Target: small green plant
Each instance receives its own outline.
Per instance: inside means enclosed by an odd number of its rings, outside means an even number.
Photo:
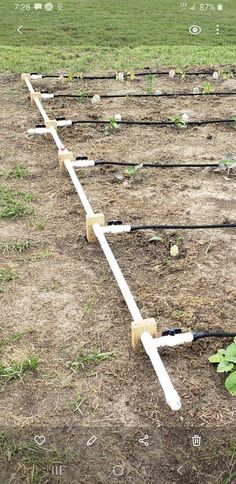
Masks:
[[[119,124],[115,118],[116,117],[110,117],[108,121],[109,125],[108,123],[108,128],[112,130],[118,129],[120,127]]]
[[[179,68],[178,67],[175,71],[175,73],[181,77],[183,80],[185,77],[185,73],[183,69]]]
[[[20,253],[24,252],[28,250],[32,247],[33,242],[29,240],[26,240],[22,242],[10,243],[0,243],[0,252],[2,252],[4,254],[11,254]]]
[[[7,178],[12,179],[17,179],[17,178],[21,179],[25,179],[28,175],[28,173],[27,168],[22,165],[18,163],[16,163],[13,169],[7,174]]]
[[[85,370],[86,367],[90,365],[96,365],[104,361],[112,359],[115,355],[114,351],[110,352],[104,352],[96,351],[96,350],[86,355],[78,355],[75,361],[72,363],[71,368],[75,371]]]
[[[212,363],[217,363],[217,373],[229,373],[225,381],[225,387],[231,395],[236,396],[236,336],[232,343],[228,345],[225,349],[219,349],[216,354],[209,357],[209,361]]]
[[[134,178],[137,173],[139,173],[140,169],[144,168],[143,167],[143,164],[141,164],[134,166],[130,166],[125,169],[124,172],[124,176],[128,178]]]
[[[85,89],[83,87],[79,92],[78,98],[78,102],[84,102],[87,97],[87,93]]]
[[[10,282],[14,280],[18,277],[19,277],[17,273],[13,270],[9,268],[5,268],[1,267],[0,270],[0,284],[4,284],[8,282]]]
[[[228,171],[227,172],[229,176],[231,171],[232,173],[236,168],[236,156],[232,155],[233,154],[228,154],[224,159],[219,162],[219,169],[224,171]]]
[[[38,230],[44,230],[47,224],[47,219],[44,217],[38,217],[36,221],[36,224],[35,225]]]
[[[202,89],[202,93],[205,95],[210,94],[212,91],[212,86],[210,82],[206,81],[204,83],[203,81]]]
[[[234,73],[228,68],[223,68],[219,70],[219,76],[224,80],[228,80],[233,78],[234,77]]]
[[[83,414],[83,413],[81,409],[82,404],[85,402],[86,398],[85,396],[80,394],[80,392],[78,392],[77,391],[75,400],[73,401],[71,405],[71,410],[72,408],[73,413],[77,413],[78,411],[82,416]]]
[[[27,194],[17,191],[11,190],[5,187],[0,187],[0,218],[15,218],[20,217],[34,213],[34,207],[28,204],[28,202],[32,202],[35,198],[33,194]]]
[[[135,80],[136,78],[135,74],[133,69],[130,69],[126,74],[127,79],[131,81]]]
[[[53,254],[53,252],[52,252],[47,249],[43,250],[42,251],[35,254],[34,253],[33,255],[26,259],[32,262],[34,262],[45,259],[46,258],[51,257]]]
[[[22,362],[18,362],[14,361],[8,364],[4,363],[5,362],[0,361],[0,381],[8,382],[9,381],[13,379],[18,379],[22,380],[23,377],[26,371],[34,371],[38,368],[39,361],[38,357],[34,355],[33,355],[26,359]]]
[[[169,118],[169,119],[176,127],[181,128],[186,128],[187,126],[187,122],[180,116],[176,116],[174,115]]]
[[[156,76],[153,74],[149,74],[147,78],[148,82],[147,90],[147,94],[149,95],[153,94],[154,90],[154,86],[153,85],[156,80]]]

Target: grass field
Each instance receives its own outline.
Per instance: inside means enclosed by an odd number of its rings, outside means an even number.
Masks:
[[[234,0],[225,0],[223,12],[210,10],[200,11],[200,2],[196,3],[197,11],[181,10],[179,2],[168,0],[161,2],[154,0],[141,0],[137,3],[132,0],[121,2],[98,0],[88,2],[71,0],[67,0],[62,11],[55,9],[51,12],[35,11],[32,3],[30,11],[15,10],[17,4],[0,0],[1,18],[0,43],[0,72],[51,71],[57,69],[84,70],[105,69],[126,69],[133,67],[168,65],[231,64],[235,62],[235,35]],[[194,24],[201,25],[202,33],[196,36],[190,34],[188,28]],[[216,35],[216,24],[220,24],[220,36]],[[22,34],[17,33],[17,28],[22,25]]]

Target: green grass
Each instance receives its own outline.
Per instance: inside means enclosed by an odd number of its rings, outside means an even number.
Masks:
[[[20,340],[26,336],[35,332],[35,330],[31,328],[27,328],[21,331],[18,331],[0,340],[0,349],[1,349],[5,348],[13,343],[15,343]]]
[[[5,187],[1,186],[0,189],[0,218],[15,218],[24,216],[29,215],[34,213],[34,208],[27,202],[32,202],[35,198],[34,194],[29,193],[25,193],[18,191],[11,190]]]
[[[86,397],[78,392],[77,391],[75,400],[70,404],[70,407],[73,413],[75,413],[79,412],[81,416],[83,413],[81,409],[81,407],[85,401],[86,399]]]
[[[39,361],[38,357],[34,355],[31,356],[22,362],[18,362],[14,361],[9,364],[3,363],[5,362],[0,361],[0,381],[5,382],[7,382],[13,379],[18,379],[22,380],[25,373],[29,371],[34,371],[38,368]]]
[[[16,163],[12,170],[7,174],[7,178],[12,179],[24,179],[28,176],[28,172],[26,167],[21,164],[17,163]]]
[[[31,46],[40,45],[54,47],[59,46],[101,46],[115,48],[119,46],[130,45],[134,47],[141,45],[181,45],[185,44],[194,45],[214,45],[230,44],[234,42],[235,24],[235,0],[224,0],[224,13],[197,10],[193,11],[180,9],[180,1],[167,0],[160,2],[153,0],[130,0],[121,3],[116,0],[66,0],[62,11],[57,11],[56,4],[53,11],[49,13],[44,10],[36,12],[33,8],[29,11],[15,9],[15,2],[10,4],[4,0],[0,0],[1,18],[1,24],[0,41],[1,45]],[[200,25],[202,29],[201,35],[197,36],[189,34],[189,27],[194,24]],[[221,35],[216,37],[216,26],[220,22]],[[18,34],[17,29],[21,24],[23,35]]]
[[[86,355],[79,355],[77,356],[75,361],[72,363],[71,368],[75,371],[79,371],[82,369],[84,370],[87,366],[94,365],[96,365],[104,361],[109,360],[116,356],[114,352],[108,352],[92,351],[92,352]]]
[[[20,242],[0,243],[0,252],[3,254],[20,254],[28,250],[32,247],[33,243],[33,242],[29,240],[24,240],[26,241]]]
[[[9,268],[0,267],[0,284],[4,284],[8,282],[10,282],[14,280],[18,277],[18,274],[13,270]]]
[[[27,441],[20,442],[16,441],[16,436],[12,437],[9,433],[1,432],[0,435],[0,448],[1,470],[2,479],[4,480],[4,471],[9,476],[14,474],[14,482],[23,482],[30,484],[52,482],[52,466],[55,464],[60,464],[67,465],[76,463],[76,459],[66,450],[62,452],[54,446],[50,445],[45,448],[37,446],[35,443]],[[61,482],[60,478],[58,482]]]
[[[47,249],[43,250],[42,251],[35,254],[34,254],[27,259],[29,261],[34,262],[45,259],[46,258],[51,257],[53,254],[53,252],[52,252]]]

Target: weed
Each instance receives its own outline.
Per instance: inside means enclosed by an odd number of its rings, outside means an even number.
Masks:
[[[175,71],[175,73],[181,77],[183,80],[185,77],[185,73],[183,69],[179,68],[178,67]]]
[[[26,328],[25,330],[16,332],[4,338],[0,341],[0,348],[4,348],[11,344],[16,342],[21,339],[26,335],[34,333],[36,331],[32,328]]]
[[[33,194],[25,194],[18,191],[14,191],[4,187],[0,187],[0,218],[15,218],[20,217],[34,213],[34,208],[26,203],[24,202],[30,202],[35,199]]]
[[[45,249],[38,253],[34,254],[27,259],[28,260],[32,262],[33,262],[47,258],[52,256],[53,254],[53,252],[52,252],[47,249]]]
[[[33,242],[29,240],[26,240],[26,241],[14,243],[0,243],[0,251],[4,254],[9,254],[20,253],[24,252],[28,250],[32,247]]]
[[[231,395],[236,396],[236,336],[232,343],[228,345],[225,349],[219,349],[216,354],[212,355],[207,359],[212,363],[217,363],[217,372],[220,373],[229,373],[229,374],[225,381],[225,387]]]
[[[94,309],[94,306],[96,302],[96,299],[95,298],[91,298],[91,299],[87,301],[87,302],[84,306],[84,315],[85,313],[88,317],[89,316],[93,313]]]
[[[25,179],[28,175],[28,173],[27,168],[22,165],[18,163],[16,163],[13,169],[7,174],[7,178],[12,179],[17,179],[17,178],[21,179]]]
[[[78,100],[78,102],[84,102],[87,97],[87,94],[85,89],[83,88],[82,88],[79,93]]]
[[[177,309],[175,312],[176,317],[179,318],[183,317],[184,315],[184,310],[180,309]]]
[[[14,280],[18,277],[19,277],[17,273],[13,270],[9,268],[5,268],[1,267],[0,270],[0,284],[2,284],[13,281]]]
[[[187,122],[182,118],[184,117],[174,115],[169,118],[169,119],[176,127],[181,128],[186,128],[187,126]]]
[[[71,410],[75,413],[79,412],[82,416],[83,414],[83,413],[81,409],[82,404],[85,402],[86,398],[83,394],[82,396],[79,392],[77,392],[75,401],[72,402],[71,406]]]
[[[7,382],[13,379],[18,379],[22,380],[23,377],[26,371],[34,371],[38,368],[39,361],[38,357],[34,355],[33,355],[28,358],[22,362],[18,362],[14,361],[9,364],[6,364],[1,361],[0,362],[0,380]]]
[[[44,217],[40,217],[36,220],[36,224],[35,225],[38,230],[44,230],[47,224],[47,219]]]
[[[104,361],[112,359],[115,355],[115,353],[113,352],[102,352],[98,351],[94,351],[86,355],[78,355],[75,361],[72,363],[71,368],[76,371],[85,370],[85,366],[94,365],[96,365]]]
[[[227,171],[228,175],[236,169],[236,159],[235,155],[229,154],[227,154],[225,158],[219,162],[219,169],[225,171]],[[235,118],[235,129],[236,127],[236,116]]]

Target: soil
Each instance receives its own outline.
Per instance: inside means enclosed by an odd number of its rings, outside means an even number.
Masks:
[[[230,442],[235,434],[235,399],[224,389],[224,378],[207,360],[216,350],[228,344],[229,340],[208,339],[184,346],[163,349],[159,352],[182,401],[182,409],[174,414],[166,404],[162,391],[147,355],[132,351],[130,328],[131,318],[98,243],[88,244],[85,237],[85,214],[72,183],[59,172],[56,147],[50,138],[27,135],[27,129],[42,121],[37,111],[31,107],[27,90],[22,86],[18,75],[1,76],[1,170],[8,173],[17,162],[28,168],[27,179],[2,179],[2,184],[7,187],[35,194],[36,216],[1,220],[1,243],[29,240],[33,242],[31,250],[17,255],[7,254],[1,255],[1,266],[13,268],[19,275],[18,279],[5,285],[2,294],[1,339],[30,327],[33,332],[1,349],[1,361],[23,360],[32,354],[39,355],[40,362],[37,372],[28,372],[22,381],[12,380],[1,388],[1,427],[15,438],[32,442],[35,434],[45,435],[48,447],[53,445],[76,456],[72,463],[65,462],[61,482],[74,483],[121,482],[138,483],[154,483],[219,482],[232,471]],[[159,332],[172,327],[179,327],[183,330],[209,330],[235,331],[235,308],[236,290],[235,267],[235,229],[216,230],[143,232],[107,237],[131,289],[144,318],[156,317]],[[120,167],[101,166],[77,172],[95,212],[104,212],[107,221],[117,219],[130,224],[199,224],[235,222],[235,177],[214,169],[141,169],[128,188],[116,177]],[[235,131],[233,124],[213,125],[189,128],[124,126],[116,130],[108,130],[103,126],[89,124],[60,129],[63,144],[77,155],[84,154],[92,159],[158,163],[217,163],[229,153],[235,153]],[[88,100],[55,99],[44,103],[50,118],[62,115],[69,119],[106,119],[120,112],[122,119],[167,119],[173,115],[189,114],[191,119],[231,118],[235,113],[235,96],[219,97],[206,96],[191,98],[110,99],[94,105]],[[122,83],[117,81],[76,81],[64,84],[60,81],[45,80],[34,82],[35,89],[74,93],[83,88],[91,94],[147,91],[148,79]],[[190,91],[210,78],[174,78],[160,77],[153,86],[167,92]],[[115,352],[113,358],[74,372],[71,367],[77,355],[90,353],[95,350]],[[3,460],[1,484],[27,482],[26,469],[15,456],[11,466]],[[211,81],[215,90],[236,91],[236,79],[224,81]],[[170,258],[169,245],[178,242],[180,250],[179,258]],[[72,409],[78,393],[86,398],[79,412]],[[202,437],[201,447],[193,447],[191,439],[196,433]],[[46,472],[39,482],[54,482],[55,478]],[[114,476],[115,465],[123,465],[123,476]],[[152,243],[148,240],[154,235],[161,235],[165,241]],[[98,440],[89,448],[85,443],[94,433]],[[144,446],[138,439],[148,434],[150,446]]]

